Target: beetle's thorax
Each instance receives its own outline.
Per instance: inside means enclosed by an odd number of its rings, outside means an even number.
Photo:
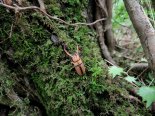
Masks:
[[[72,61],[75,62],[79,61],[80,59],[79,55],[80,54],[76,53],[72,56]]]

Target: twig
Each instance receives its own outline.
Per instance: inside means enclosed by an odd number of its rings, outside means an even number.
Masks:
[[[12,23],[10,31],[9,38],[13,37],[12,36],[13,27],[13,23]]]
[[[38,0],[39,6],[40,4],[40,9],[41,9],[45,12],[46,12],[45,7],[43,0]]]
[[[139,78],[147,69],[148,71],[148,67],[146,67],[137,77]]]
[[[106,59],[104,60],[113,66],[118,66],[112,63]]]
[[[146,86],[146,85],[143,80],[142,78],[140,79],[139,79],[141,83],[145,86]]]
[[[148,63],[136,63],[130,67],[127,72],[127,73],[132,70],[141,70],[145,68],[148,68]]]
[[[90,26],[96,24],[96,23],[101,21],[106,20],[106,18],[102,18],[95,21],[91,23],[84,23],[80,22],[78,23],[69,23],[57,17],[53,16],[51,16],[51,15],[47,13],[43,10],[36,6],[23,7],[17,6],[19,5],[14,4],[14,6],[7,5],[2,3],[0,3],[1,6],[14,10],[15,12],[16,13],[20,11],[29,10],[37,10],[44,14],[46,16],[50,18],[50,19],[57,20],[62,23],[66,24],[67,25],[73,26],[82,25]]]
[[[153,78],[149,85],[149,87],[150,87],[154,80],[154,78]]]
[[[124,58],[134,61],[139,61],[137,60],[136,60],[127,56],[123,56]]]

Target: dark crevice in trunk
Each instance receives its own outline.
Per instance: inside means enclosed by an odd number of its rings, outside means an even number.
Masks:
[[[8,115],[10,108],[10,107],[6,105],[0,104],[0,116],[8,116]]]
[[[14,88],[12,88],[15,93],[17,93],[18,97],[23,98],[29,97],[27,98],[29,98],[30,102],[30,104],[29,105],[33,107],[38,107],[38,108],[40,112],[40,116],[47,116],[46,110],[42,103],[40,101],[37,94],[35,93],[38,93],[34,90],[36,90],[34,86],[34,83],[30,80],[27,79],[27,80],[30,85],[26,84],[25,79],[23,79],[23,78],[27,78],[26,76],[30,77],[30,75],[26,75],[22,70],[21,67],[18,62],[13,61],[11,57],[12,56],[10,56],[6,54],[2,54],[2,59],[1,57],[2,61],[6,62],[7,66],[7,67],[11,72],[15,72],[20,70],[22,71],[20,71],[22,75],[15,75],[18,77],[14,77],[14,79],[16,82],[16,84],[12,87]],[[15,112],[13,111],[17,108],[14,107],[10,109],[10,107],[5,105],[0,105],[0,116],[7,116],[8,112]],[[20,78],[21,76],[22,78]],[[12,102],[14,102],[13,100]],[[28,93],[28,96],[27,95]]]

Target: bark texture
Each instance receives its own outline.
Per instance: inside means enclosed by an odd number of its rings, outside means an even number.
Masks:
[[[141,42],[142,46],[144,50],[144,52],[149,64],[149,66],[155,73],[155,46],[154,48],[155,44],[155,31],[148,18],[145,14],[143,9],[140,5],[138,1],[139,0],[124,0],[125,5],[128,13],[135,29],[138,35]]]
[[[106,5],[108,14],[107,19],[105,22],[105,30],[106,28],[105,34],[108,48],[111,53],[114,49],[115,47],[115,42],[112,30],[112,8],[113,4],[112,6],[112,0],[106,0]]]
[[[112,0],[89,0],[92,1],[90,2],[95,4],[89,4],[94,6],[92,7],[93,10],[94,8],[94,11],[92,11],[93,15],[91,15],[95,21],[96,20],[103,18],[108,18],[104,21],[96,23],[95,28],[98,34],[98,39],[100,46],[103,57],[112,63],[116,65],[115,61],[112,58],[110,52],[112,52],[114,49],[115,44],[114,43],[114,39],[112,29],[112,21],[111,23],[112,15]]]
[[[38,0],[38,2],[40,6],[41,9],[45,12],[46,12],[46,10],[43,0]]]
[[[98,23],[95,25],[96,29],[96,30],[98,33],[99,38],[98,39],[101,49],[102,53],[106,59],[110,61],[111,63],[116,64],[114,60],[112,58],[109,51],[108,50],[108,49],[105,43],[105,35],[104,31],[102,27],[102,24],[100,23]],[[99,12],[100,11],[97,7],[96,12],[96,18],[99,19],[101,18]]]

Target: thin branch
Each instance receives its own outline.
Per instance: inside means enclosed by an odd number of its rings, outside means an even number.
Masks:
[[[13,23],[12,23],[10,31],[9,37],[10,39],[12,37],[13,25],[14,27]]]
[[[69,23],[57,17],[53,16],[51,16],[51,15],[47,13],[43,10],[36,6],[23,7],[17,6],[19,5],[14,4],[14,6],[7,5],[2,3],[0,3],[1,6],[14,10],[15,12],[16,13],[20,11],[29,10],[37,10],[44,14],[46,16],[50,18],[51,19],[56,20],[67,25],[74,26],[83,25],[90,26],[96,24],[96,23],[101,21],[106,20],[106,18],[102,18],[95,21],[91,23],[80,23],[82,22],[76,23]]]
[[[41,9],[45,12],[46,12],[45,7],[43,0],[38,0],[39,6],[40,4],[40,9]]]
[[[131,66],[127,72],[127,73],[132,70],[142,70],[148,68],[148,63],[135,63],[135,64]]]
[[[150,87],[155,79],[153,78],[149,85],[149,87]]]
[[[125,58],[133,61],[137,61],[137,62],[139,61],[127,56],[122,56]]]
[[[114,64],[106,59],[105,60],[105,61],[113,66],[117,66],[118,65]]]
[[[147,67],[136,77],[138,78],[146,71],[150,68],[148,67]]]

